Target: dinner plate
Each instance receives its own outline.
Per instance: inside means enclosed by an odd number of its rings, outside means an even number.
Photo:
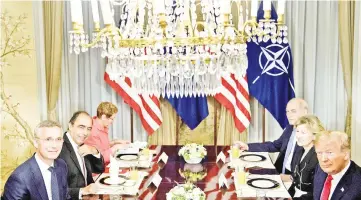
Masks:
[[[123,185],[123,186],[130,187],[135,185],[136,183],[136,181],[132,180],[126,180],[124,184]]]
[[[127,179],[125,176],[122,176],[120,175],[118,180],[115,182],[112,181],[112,179],[110,179],[110,176],[106,176],[100,179],[99,182],[104,185],[113,186],[119,186],[125,183]]]
[[[137,160],[138,158],[138,156],[136,155],[123,155],[118,157],[120,158],[118,159],[128,161]]]
[[[244,154],[246,155],[241,155],[239,158],[244,161],[251,162],[258,162],[266,160],[266,157],[262,156],[264,155],[252,154]]]
[[[255,178],[247,181],[247,184],[252,187],[254,188],[261,189],[273,189],[278,187],[279,185],[280,184],[276,181],[271,179],[265,178]]]

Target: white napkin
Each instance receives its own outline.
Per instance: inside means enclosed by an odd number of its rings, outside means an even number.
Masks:
[[[142,149],[146,147],[148,143],[146,142],[134,141],[136,142],[131,143],[130,146],[134,148],[137,148]]]
[[[119,178],[119,164],[117,160],[111,155],[110,156],[110,165],[109,169],[110,179],[112,182],[117,182]]]
[[[218,155],[216,161],[217,163],[220,159],[224,164],[226,162],[226,158],[223,152],[221,151]]]
[[[225,186],[228,190],[229,186],[227,182],[227,180],[223,173],[221,173],[219,177],[219,187],[222,188],[220,187]]]

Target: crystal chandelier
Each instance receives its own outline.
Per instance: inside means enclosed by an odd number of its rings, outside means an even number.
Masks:
[[[98,48],[102,50],[101,56],[108,59],[106,70],[112,80],[118,80],[127,77],[131,80],[132,86],[139,94],[146,94],[160,96],[179,96],[216,95],[221,85],[221,78],[234,74],[237,80],[245,75],[248,64],[246,41],[266,41],[270,39],[274,42],[287,42],[287,34],[284,29],[283,20],[278,20],[277,24],[270,18],[271,0],[264,0],[265,20],[257,24],[256,20],[258,5],[258,0],[252,0],[252,6],[251,13],[252,19],[243,23],[243,14],[242,1],[220,0],[125,0],[121,1],[103,0],[91,0],[92,12],[95,30],[89,43],[89,37],[83,30],[82,4],[80,0],[71,0],[71,10],[73,25],[73,30],[69,32],[70,36],[70,51],[77,54],[88,51],[88,48]],[[235,3],[238,17],[238,27],[234,26],[231,9],[233,1]],[[119,28],[114,23],[114,9],[121,10]],[[98,4],[103,17],[104,28],[100,29]],[[280,0],[279,7],[283,5],[283,13],[279,16],[283,18],[285,0]]]

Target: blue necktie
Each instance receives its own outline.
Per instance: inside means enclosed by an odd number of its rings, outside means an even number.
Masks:
[[[54,169],[54,167],[49,167],[49,169],[48,169],[51,173],[51,188],[52,200],[60,200],[59,189],[56,173]]]
[[[282,171],[283,175],[285,173],[286,165],[288,158],[290,155],[291,151],[293,147],[293,143],[295,135],[295,131],[293,130],[290,138],[288,143],[285,155],[283,163]]]

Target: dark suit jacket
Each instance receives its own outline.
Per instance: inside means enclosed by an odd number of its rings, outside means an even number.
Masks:
[[[337,185],[332,195],[330,200],[360,200],[361,198],[361,167],[357,166],[352,160],[349,168],[341,179],[339,183]],[[314,179],[314,198],[315,200],[319,200],[323,189],[324,183],[326,179],[327,175],[319,166],[317,166]]]
[[[250,153],[251,152],[279,152],[279,154],[275,163],[275,167],[279,173],[282,173],[283,162],[287,148],[288,142],[293,130],[293,126],[292,125],[288,125],[285,129],[280,138],[272,142],[256,143],[252,143],[248,144]],[[293,157],[298,151],[302,150],[302,147],[299,147],[296,143],[296,148],[295,146]],[[294,171],[292,167],[291,166],[291,171]]]
[[[61,158],[65,161],[68,166],[68,174],[67,178],[69,186],[70,194],[73,200],[79,199],[79,192],[80,188],[82,188],[86,186],[85,180],[78,161],[77,158],[76,153],[71,144],[66,134],[64,134],[64,142],[61,153],[60,152],[59,158]],[[104,170],[104,164],[103,157],[97,158],[92,155],[86,155],[84,158],[87,174],[86,180],[88,185],[94,182],[92,177],[92,173],[102,173]]]
[[[313,182],[314,178],[315,170],[318,165],[318,161],[316,152],[315,151],[314,147],[312,147],[307,153],[302,161],[301,160],[302,156],[304,152],[304,149],[303,149],[295,154],[293,160],[292,159],[292,164],[294,171],[292,174],[293,181],[291,187],[289,188],[289,192],[293,197],[295,193],[295,187],[296,187],[300,190],[301,190],[308,193],[302,196],[298,199],[312,199],[313,193]]]
[[[48,198],[45,184],[39,167],[34,156],[32,157],[16,168],[14,172],[10,176],[5,184],[3,198],[1,199],[8,200],[48,200]],[[67,173],[67,167],[64,161],[60,159],[56,159],[54,162],[54,166],[57,177],[58,184],[59,188],[60,199],[71,199],[67,191],[67,181],[66,177]]]

